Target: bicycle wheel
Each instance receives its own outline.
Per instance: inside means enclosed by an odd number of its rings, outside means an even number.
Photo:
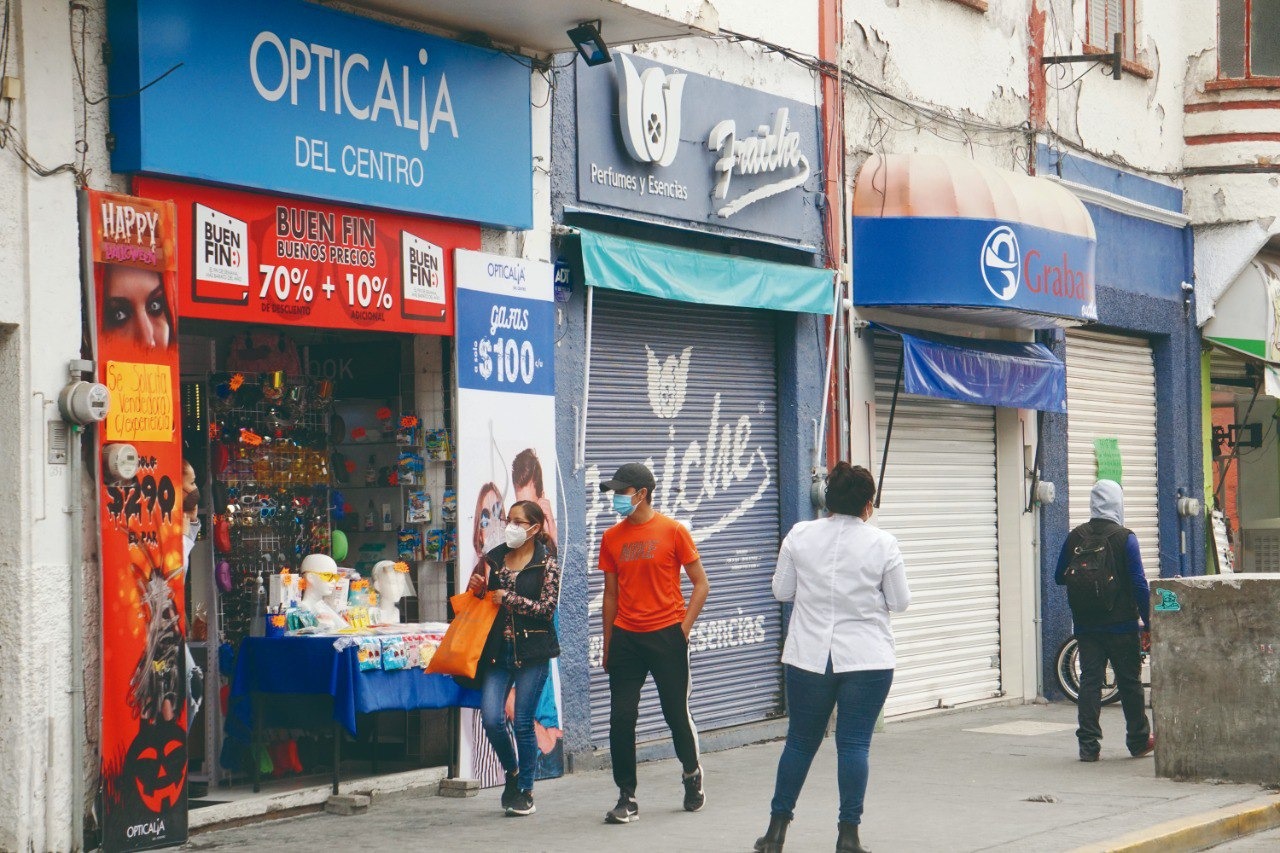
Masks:
[[[1059,688],[1072,702],[1077,702],[1079,697],[1080,672],[1079,649],[1076,637],[1070,637],[1061,645],[1056,658],[1055,674]],[[1120,699],[1113,668],[1107,663],[1101,695],[1101,701],[1103,705],[1113,704]]]

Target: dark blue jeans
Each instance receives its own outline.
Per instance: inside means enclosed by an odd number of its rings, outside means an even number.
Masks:
[[[549,670],[549,662],[543,662],[515,667],[511,653],[510,644],[506,644],[503,657],[504,664],[492,666],[485,673],[482,687],[481,714],[484,731],[505,771],[519,770],[518,780],[519,788],[524,791],[532,791],[537,767],[538,749],[534,727],[534,717]],[[515,690],[514,719],[509,730],[505,714],[506,699],[513,684]],[[514,732],[514,748],[512,742],[512,728]]]
[[[868,753],[873,729],[887,696],[893,677],[893,669],[834,673],[829,660],[826,674],[813,673],[790,665],[786,667],[789,725],[786,743],[779,761],[771,813],[790,820],[813,759],[820,746],[833,710],[838,709],[835,738],[837,751],[840,801],[839,821],[860,825],[868,779]]]

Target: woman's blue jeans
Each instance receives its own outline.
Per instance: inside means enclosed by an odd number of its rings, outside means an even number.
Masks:
[[[838,709],[835,737],[837,750],[840,802],[839,821],[860,825],[868,779],[868,753],[873,729],[887,697],[893,677],[893,669],[834,673],[829,660],[826,673],[819,674],[788,665],[786,669],[789,724],[787,739],[778,766],[771,813],[792,820],[794,809],[814,757],[820,746],[833,710]]]
[[[532,791],[537,767],[538,749],[534,727],[534,719],[542,691],[549,672],[549,662],[543,662],[515,667],[508,643],[503,657],[503,664],[491,666],[484,675],[480,710],[485,733],[505,771],[519,770],[518,781],[519,788],[524,791]],[[505,714],[506,697],[513,685],[515,690],[514,719],[509,730]],[[512,741],[512,728],[514,732],[514,748]]]

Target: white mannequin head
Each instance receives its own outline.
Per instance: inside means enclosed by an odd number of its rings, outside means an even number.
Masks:
[[[319,627],[326,630],[335,630],[346,626],[345,619],[324,599],[333,593],[338,576],[338,567],[332,558],[323,554],[312,554],[304,558],[300,567],[305,579],[302,606],[315,614]]]
[[[399,609],[395,606],[401,598],[413,594],[413,589],[407,565],[385,560],[377,563],[372,569],[373,584],[378,596],[379,624],[396,624],[401,621]]]

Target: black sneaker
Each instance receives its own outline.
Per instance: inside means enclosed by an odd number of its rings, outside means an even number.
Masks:
[[[1082,748],[1079,753],[1079,760],[1082,762],[1096,762],[1100,760],[1100,752],[1088,751]]]
[[[531,791],[518,791],[511,804],[506,807],[506,812],[507,816],[527,816],[535,813],[536,811]]]
[[[621,792],[617,805],[605,814],[605,822],[612,824],[625,824],[639,820],[638,805],[633,796],[625,792]]]
[[[685,790],[683,807],[686,811],[696,812],[702,809],[705,803],[705,794],[703,788],[703,771],[700,766],[690,774],[684,774],[682,780]]]
[[[518,780],[518,773],[506,773],[505,785],[501,795],[501,807],[505,810],[510,809],[519,793]]]

